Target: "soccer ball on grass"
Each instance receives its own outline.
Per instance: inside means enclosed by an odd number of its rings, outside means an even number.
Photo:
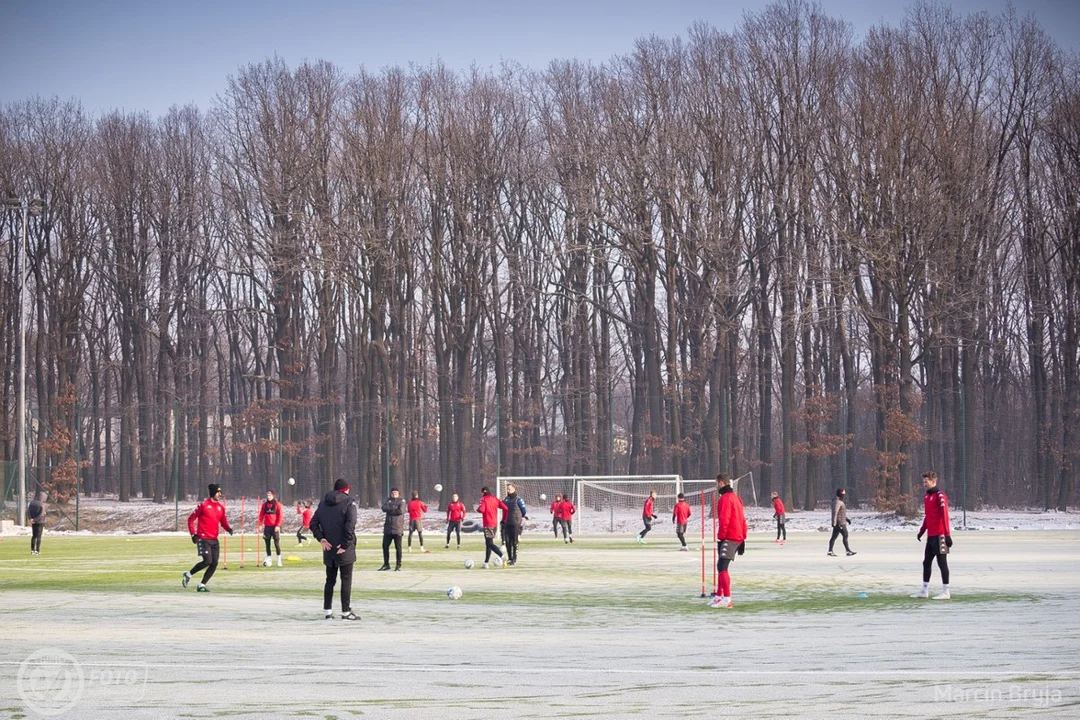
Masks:
[[[446,592],[447,598],[451,600],[459,600],[462,596],[462,591],[460,587],[456,586],[451,586]]]
[[[464,565],[465,569],[470,569],[472,568],[474,564],[472,560],[471,559],[467,559],[464,561]]]

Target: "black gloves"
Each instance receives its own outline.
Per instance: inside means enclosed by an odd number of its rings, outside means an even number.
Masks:
[[[946,536],[945,539],[946,546],[950,548],[953,546],[953,541],[951,537],[952,536]]]
[[[232,528],[230,528],[228,529],[228,533],[231,537],[234,533],[234,532]]]
[[[193,544],[197,544],[198,542],[197,535],[193,534],[191,536],[191,540]]]
[[[745,550],[745,541],[741,543],[740,544],[737,549],[737,555],[741,556],[744,554]]]
[[[924,533],[926,531],[922,530],[924,531],[919,531],[917,535],[917,540],[921,541]]]
[[[654,515],[653,514],[652,519],[658,519],[658,516]]]

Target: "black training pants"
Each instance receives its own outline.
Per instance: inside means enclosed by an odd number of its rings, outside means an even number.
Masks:
[[[340,595],[341,599],[342,613],[346,614],[351,611],[351,590],[353,571],[353,562],[346,565],[332,565],[326,566],[326,579],[324,587],[324,610],[328,611],[332,609],[333,595],[338,573],[340,573],[341,583]]]
[[[652,526],[652,518],[647,516],[643,516],[644,529],[640,532],[639,537],[643,539],[650,530],[651,530]]]
[[[456,532],[457,544],[459,547],[461,543],[461,520],[447,522],[446,545],[450,545],[451,535],[452,533]]]
[[[948,586],[950,575],[947,559],[947,555],[940,554],[940,536],[930,536],[928,538],[924,553],[923,566],[923,582],[929,582],[931,578],[933,562],[936,556],[943,584]]]
[[[838,536],[842,536],[844,546],[846,550],[851,551],[848,542],[848,531],[845,525],[838,525],[833,527],[833,532],[829,544],[829,552],[833,551],[835,541]]]
[[[484,527],[483,530],[485,541],[485,563],[489,562],[492,552],[502,558],[503,552],[495,545],[494,538],[496,529]]]
[[[193,566],[188,574],[193,575],[201,570],[206,569],[201,581],[202,584],[207,584],[214,574],[217,568],[219,556],[219,544],[217,539],[200,539],[197,543],[197,550],[201,558],[200,562]]]
[[[420,546],[423,547],[423,536],[422,532],[421,521],[417,520],[410,520],[409,523],[408,546],[410,549],[412,545],[412,536],[414,531],[417,533]]]
[[[399,534],[384,534],[382,547],[383,549],[384,566],[389,566],[389,549],[391,544],[394,544],[396,553],[396,567],[400,567],[402,560],[402,536]]]
[[[281,555],[280,544],[280,536],[277,527],[265,526],[263,532],[266,550],[266,555],[268,558],[271,554],[271,541],[273,541],[274,548],[277,555]]]
[[[777,540],[781,539],[786,540],[786,530],[785,515],[779,515],[776,517],[777,523]]]
[[[41,543],[44,527],[44,523],[33,523],[32,526],[31,551],[40,552]]]
[[[518,543],[522,526],[508,523],[505,526],[505,548],[508,561],[512,564],[516,563]]]

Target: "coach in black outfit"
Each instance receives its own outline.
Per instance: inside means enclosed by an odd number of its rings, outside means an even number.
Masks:
[[[310,528],[314,537],[320,542],[324,550],[323,559],[326,570],[326,579],[324,587],[324,617],[332,620],[332,600],[337,577],[340,572],[342,620],[360,620],[351,610],[351,591],[353,568],[356,558],[356,545],[355,526],[357,518],[356,506],[349,494],[350,487],[344,479],[337,479],[332,491],[325,496],[311,519]]]

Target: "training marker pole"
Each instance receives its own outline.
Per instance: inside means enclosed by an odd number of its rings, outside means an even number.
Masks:
[[[701,531],[701,543],[700,547],[701,565],[701,591],[700,598],[706,597],[705,588],[705,523],[704,500],[704,491],[700,491],[700,507],[701,519],[700,523]]]

